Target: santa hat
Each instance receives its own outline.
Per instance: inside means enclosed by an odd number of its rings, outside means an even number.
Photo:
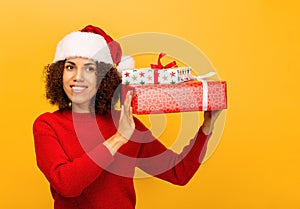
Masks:
[[[71,57],[82,57],[92,59],[96,61],[102,62],[116,66],[119,70],[126,69],[134,69],[134,60],[129,56],[122,56],[122,50],[119,43],[115,41],[107,34],[101,29],[91,25],[89,25],[82,29],[83,30],[73,32],[65,36],[58,44],[56,50],[55,56],[53,62],[64,60]]]

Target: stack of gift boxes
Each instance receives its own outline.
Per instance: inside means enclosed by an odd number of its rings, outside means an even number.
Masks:
[[[132,107],[133,113],[138,114],[170,113],[179,112],[201,111],[212,110],[227,109],[226,81],[216,81],[201,79],[192,75],[191,68],[189,67],[178,67],[175,65],[165,67],[160,64],[160,58],[162,57],[160,54],[158,65],[152,65],[151,68],[145,68],[125,70],[122,71],[122,103],[124,102],[125,96],[128,91],[132,91],[133,95],[132,102]]]

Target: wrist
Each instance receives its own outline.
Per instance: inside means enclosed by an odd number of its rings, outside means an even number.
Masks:
[[[119,148],[126,143],[127,143],[128,140],[121,135],[120,133],[116,132],[113,136],[108,139],[103,143],[111,153],[113,155],[115,155]]]
[[[125,137],[124,137],[117,131],[112,137],[115,142],[122,145],[126,144],[128,141]]]
[[[203,123],[201,128],[203,133],[206,135],[210,135],[212,132],[213,128],[214,128],[212,123]]]

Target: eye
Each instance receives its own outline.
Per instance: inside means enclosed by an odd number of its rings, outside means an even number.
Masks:
[[[96,70],[95,67],[89,66],[90,67],[86,67],[86,70],[89,72],[94,72]]]
[[[67,65],[66,64],[65,69],[69,70],[73,70],[74,68],[75,67],[71,65]]]

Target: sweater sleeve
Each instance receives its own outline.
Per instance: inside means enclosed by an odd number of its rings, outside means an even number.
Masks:
[[[106,166],[112,163],[113,159],[114,159],[107,148],[101,143],[92,150],[73,160],[70,160],[64,151],[57,139],[56,133],[49,123],[40,117],[34,122],[33,131],[37,164],[40,169],[49,181],[51,186],[56,192],[65,197],[75,197],[80,195],[84,189],[88,186],[99,176]],[[91,159],[97,159],[99,162],[95,162]]]
[[[147,173],[158,178],[162,179],[177,185],[186,185],[193,176],[200,166],[206,152],[207,145],[210,135],[205,135],[200,127],[197,133],[193,139],[191,139],[189,144],[183,148],[182,152],[178,154],[168,149],[161,143],[149,132],[145,135],[147,143],[143,143],[139,155],[138,162],[137,166]]]

